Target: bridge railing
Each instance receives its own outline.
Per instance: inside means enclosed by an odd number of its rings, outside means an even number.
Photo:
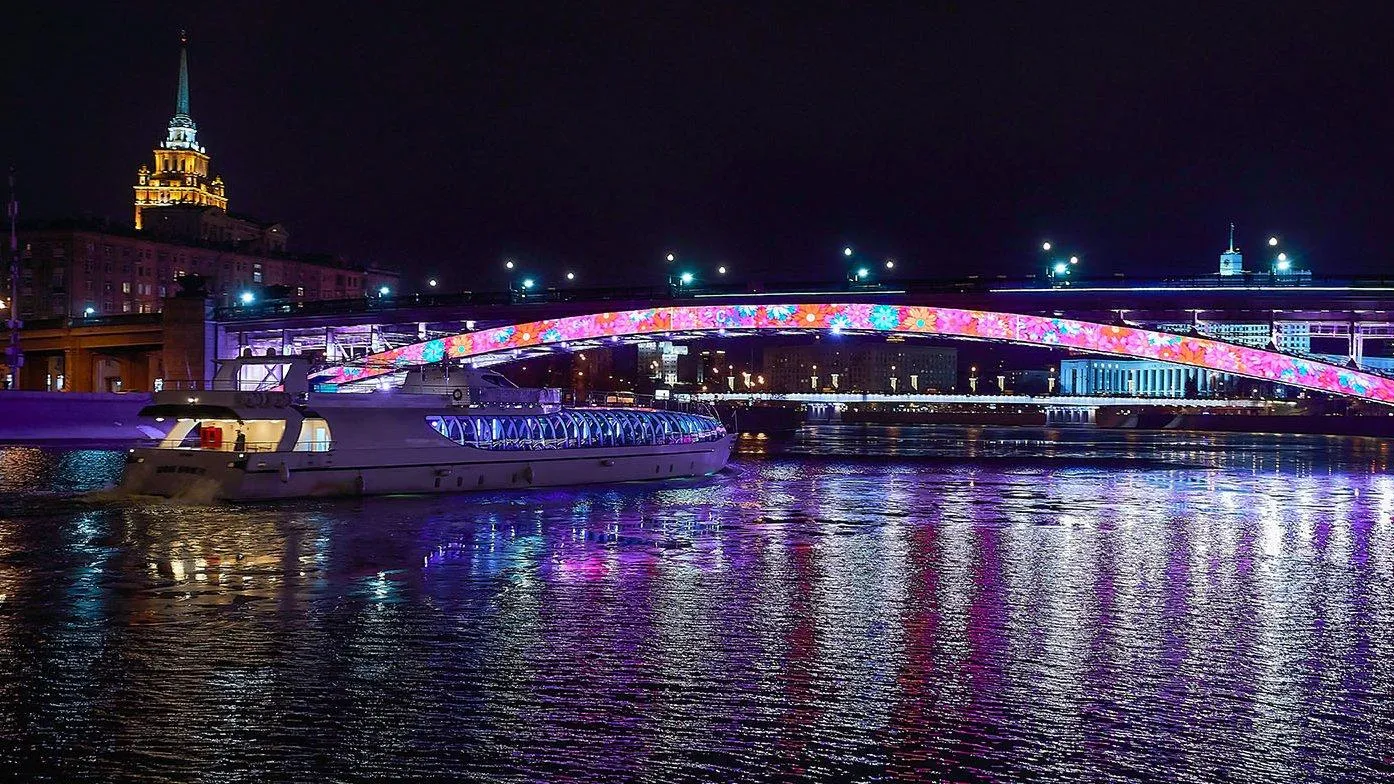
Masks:
[[[386,311],[408,307],[511,305],[620,300],[643,301],[673,301],[752,294],[768,297],[784,292],[808,295],[863,294],[881,292],[905,294],[989,293],[1006,289],[1052,291],[1101,288],[1225,288],[1241,289],[1256,287],[1300,288],[1317,287],[1357,290],[1394,287],[1394,276],[1316,277],[1306,274],[1282,274],[1251,272],[1233,276],[1201,275],[1160,278],[1135,278],[1120,274],[1064,280],[1041,276],[975,275],[952,279],[887,278],[869,282],[825,281],[806,282],[784,281],[769,286],[755,282],[702,284],[687,286],[661,285],[539,289],[523,291],[473,291],[405,294],[308,301],[277,300],[216,308],[215,318],[221,322],[283,316],[314,316]],[[112,316],[71,320],[78,324],[90,324]]]

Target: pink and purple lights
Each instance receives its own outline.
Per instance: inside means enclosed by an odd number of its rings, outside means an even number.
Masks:
[[[560,318],[494,328],[418,343],[367,356],[361,366],[332,368],[319,375],[319,381],[342,385],[362,381],[401,369],[453,359],[465,359],[518,349],[605,338],[680,332],[732,330],[812,330],[956,337],[1001,341],[1168,362],[1281,383],[1310,390],[1394,404],[1394,380],[1309,359],[1203,338],[1071,319],[949,308],[880,304],[743,304],[739,305],[685,305]]]

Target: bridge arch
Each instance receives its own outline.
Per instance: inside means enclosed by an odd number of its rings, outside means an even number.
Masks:
[[[1394,404],[1394,380],[1302,357],[1195,336],[1063,318],[977,310],[892,304],[759,304],[678,305],[550,319],[492,328],[425,341],[369,355],[354,365],[334,367],[316,375],[318,383],[353,384],[399,370],[448,360],[466,360],[524,349],[565,345],[578,342],[682,332],[825,331],[871,334],[898,334],[999,341],[1178,364],[1322,392]]]

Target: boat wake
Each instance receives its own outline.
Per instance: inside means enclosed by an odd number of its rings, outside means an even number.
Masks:
[[[116,504],[149,506],[156,505],[179,506],[205,506],[214,505],[222,501],[218,497],[219,485],[216,481],[207,479],[196,479],[180,487],[179,492],[172,496],[144,494],[117,486],[83,494],[76,498],[82,502],[94,504]]]

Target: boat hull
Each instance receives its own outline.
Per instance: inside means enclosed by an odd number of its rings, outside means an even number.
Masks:
[[[242,454],[216,450],[141,448],[130,451],[120,489],[127,493],[204,500],[259,500],[310,497],[459,492],[667,479],[708,475],[726,466],[734,439],[727,437],[715,441],[625,448],[494,451],[460,447],[400,449],[388,456],[381,450],[338,450],[319,452],[254,452]]]

